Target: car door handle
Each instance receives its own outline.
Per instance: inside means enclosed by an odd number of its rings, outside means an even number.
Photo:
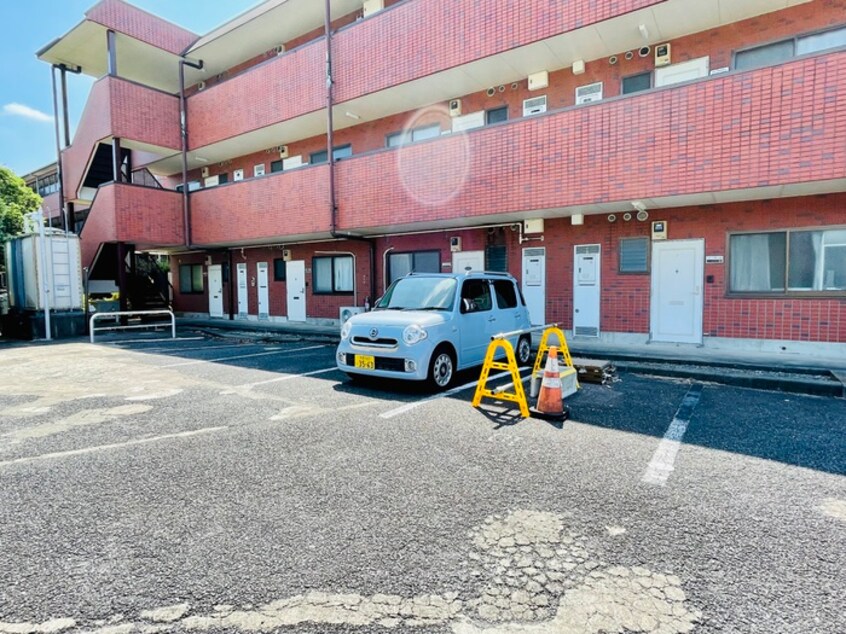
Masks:
[[[490,316],[488,319],[489,322],[492,322],[496,321],[496,317],[494,316]]]

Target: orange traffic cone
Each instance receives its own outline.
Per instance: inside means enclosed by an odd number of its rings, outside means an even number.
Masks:
[[[558,359],[558,350],[556,346],[550,346],[545,369],[543,375],[540,391],[536,407],[530,409],[531,413],[537,417],[555,420],[563,420],[567,418],[567,413],[563,405],[562,389]]]

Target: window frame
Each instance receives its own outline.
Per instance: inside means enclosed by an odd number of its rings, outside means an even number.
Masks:
[[[312,295],[329,295],[350,296],[354,294],[355,290],[355,278],[356,274],[355,267],[355,259],[352,255],[344,254],[331,254],[325,255],[313,256],[311,261],[312,267]],[[352,269],[351,284],[352,288],[349,290],[337,290],[335,287],[335,261],[339,259],[346,259],[351,261],[351,271]],[[317,273],[316,260],[331,260],[331,290],[318,290],[316,277]]]
[[[507,122],[509,119],[509,108],[507,104],[506,104],[485,110],[485,126],[501,124]],[[503,111],[505,112],[505,118],[499,121],[490,122],[490,117],[492,113],[498,113]]]
[[[286,269],[287,261],[283,258],[273,258],[273,282],[287,282],[287,273]],[[281,261],[282,265],[282,275],[280,278],[279,273],[277,266]]]
[[[731,67],[732,71],[743,72],[760,68],[782,64],[794,59],[808,56],[817,55],[822,53],[846,49],[846,45],[839,46],[806,53],[798,53],[798,46],[800,40],[817,36],[830,32],[846,29],[846,23],[842,23],[837,25],[825,27],[811,31],[801,33],[788,37],[783,37],[737,49],[732,52],[731,61]],[[793,55],[787,60],[741,69],[737,68],[736,60],[738,55],[753,50],[784,43],[787,42],[792,42],[793,48]]]
[[[789,290],[790,258],[790,233],[840,231],[846,230],[846,225],[824,225],[822,226],[814,226],[726,232],[725,253],[725,295],[729,298],[747,299],[764,298],[805,299],[832,298],[841,298],[846,297],[846,289],[840,290]],[[785,233],[785,249],[784,290],[774,291],[732,291],[731,286],[731,236],[749,235],[778,234]]]
[[[348,143],[342,145],[334,146],[332,151],[333,157],[333,162],[348,158],[352,156],[352,143]],[[310,153],[309,158],[309,165],[319,165],[328,163],[328,149],[322,149],[315,152]],[[314,157],[325,153],[326,159],[319,161],[315,161]],[[338,157],[338,152],[349,150],[349,153]]]
[[[201,295],[205,293],[204,271],[203,270],[204,264],[189,263],[187,264],[179,264],[179,290],[180,294],[191,295]],[[182,283],[182,270],[186,268],[191,269],[190,280],[191,278],[191,290],[184,290]],[[200,271],[200,279],[202,282],[202,288],[196,290],[194,286],[194,270],[198,268]]]
[[[425,124],[412,129],[404,129],[386,134],[385,137],[385,147],[390,149],[397,148],[416,143],[437,138],[442,134],[440,123],[436,122],[435,123]],[[432,136],[427,136],[421,139],[415,139],[415,133],[419,133],[425,130],[433,130],[437,127],[437,133],[433,133]],[[400,137],[408,137],[404,142],[394,145],[390,145],[390,139]]]
[[[414,272],[414,255],[422,253],[436,253],[438,257],[438,271],[433,271],[433,273],[440,273],[442,270],[442,253],[440,249],[422,249],[418,250],[396,251],[389,251],[386,266],[386,271],[387,287],[399,278],[393,279],[392,272],[391,258],[395,256],[404,255],[412,255],[412,272]],[[427,270],[423,273],[429,273]]]
[[[619,238],[618,245],[618,266],[617,273],[621,275],[647,275],[651,273],[651,239],[647,236],[629,236]],[[646,257],[645,270],[631,271],[623,271],[623,241],[640,241],[642,240],[646,242]]]
[[[621,77],[620,82],[620,96],[642,93],[654,88],[654,72],[650,70],[645,71]],[[646,76],[649,75],[649,87],[638,90],[629,92],[624,91],[626,80],[638,77]]]

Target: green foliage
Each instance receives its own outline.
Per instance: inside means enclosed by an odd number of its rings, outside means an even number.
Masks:
[[[0,165],[0,245],[9,238],[20,233],[23,229],[24,216],[38,209],[42,201],[41,197],[26,186],[25,181],[9,169]]]

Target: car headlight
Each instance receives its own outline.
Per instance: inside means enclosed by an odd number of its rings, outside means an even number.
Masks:
[[[427,338],[427,331],[415,323],[406,327],[403,332],[402,335],[403,342],[407,345],[413,345]]]
[[[340,335],[341,339],[344,340],[348,338],[350,334],[352,326],[351,321],[347,321],[342,324]]]

